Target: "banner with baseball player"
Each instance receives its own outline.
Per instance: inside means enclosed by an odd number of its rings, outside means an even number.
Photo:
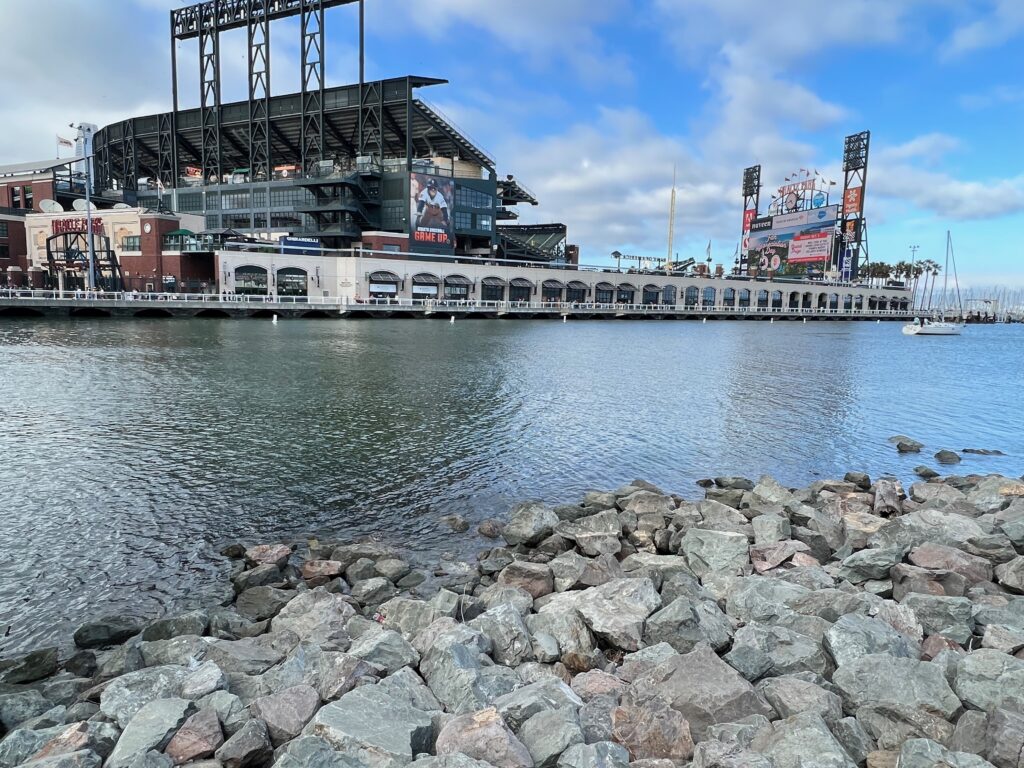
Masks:
[[[438,253],[454,253],[453,217],[451,208],[454,196],[454,184],[453,180],[422,173],[410,173],[410,200],[411,204],[410,233],[413,251],[424,251]]]

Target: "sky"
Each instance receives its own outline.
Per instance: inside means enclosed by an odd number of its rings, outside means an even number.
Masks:
[[[703,260],[710,240],[714,260],[731,266],[742,224],[742,168],[762,164],[762,212],[771,192],[799,168],[813,169],[842,185],[841,158],[845,135],[872,131],[865,209],[870,259],[894,263],[912,256],[943,261],[947,229],[952,232],[962,285],[1024,286],[1024,77],[1024,0],[788,0],[780,3],[746,0],[436,0],[424,6],[403,0],[366,0],[367,78],[413,75],[446,78],[450,84],[421,89],[418,96],[440,108],[468,136],[498,159],[498,174],[512,173],[541,200],[539,207],[520,207],[521,223],[565,222],[586,264],[607,263],[613,250],[640,255],[665,256],[673,167],[677,168],[676,252]],[[72,120],[99,124],[164,110],[170,107],[169,9],[185,5],[179,0],[49,0],[33,3],[0,0],[0,49],[6,53],[0,92],[0,164],[52,157]],[[327,86],[359,80],[355,5],[327,10]],[[272,25],[272,93],[289,93],[299,89],[299,26],[293,19]],[[241,29],[222,36],[223,98],[242,98],[246,89],[246,39]],[[183,107],[198,104],[197,42],[177,43]]]

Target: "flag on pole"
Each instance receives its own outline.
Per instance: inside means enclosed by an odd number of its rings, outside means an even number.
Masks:
[[[707,258],[710,259],[711,257],[711,246],[712,248],[711,240],[709,240],[706,251]]]
[[[56,137],[58,146],[70,148],[74,149],[75,145],[74,142],[70,140],[57,135]]]

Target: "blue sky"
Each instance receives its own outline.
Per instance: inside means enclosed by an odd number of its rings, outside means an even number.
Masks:
[[[921,245],[918,257],[942,260],[946,229],[952,230],[964,281],[982,285],[1024,285],[1020,231],[1024,222],[1024,52],[1024,0],[848,0],[830,4],[798,0],[770,4],[745,0],[519,0],[515,3],[435,0],[428,9],[400,0],[366,0],[369,77],[415,74],[448,78],[452,83],[420,92],[499,159],[499,173],[513,173],[539,196],[542,206],[522,211],[523,222],[564,221],[588,264],[604,261],[612,250],[657,255],[665,253],[669,191],[674,163],[679,167],[678,252],[701,258],[710,238],[716,261],[731,262],[741,220],[740,179],[743,167],[761,162],[766,192],[797,168],[815,168],[839,181],[843,136],[865,129],[873,131],[866,211],[872,260],[909,259],[909,245]],[[166,108],[169,102],[168,9],[182,4],[173,0],[51,0],[38,4],[0,3],[0,50],[6,50],[5,98],[0,101],[0,162],[10,162],[53,155],[53,134],[73,119],[103,123]],[[357,80],[355,10],[351,7],[328,11],[328,85]],[[298,87],[298,25],[291,21],[274,24],[274,92],[291,92]],[[225,98],[244,93],[245,43],[241,32],[223,40]],[[187,104],[198,100],[195,42],[180,44],[179,59]],[[52,50],[96,51],[79,62],[37,55],[48,43]]]

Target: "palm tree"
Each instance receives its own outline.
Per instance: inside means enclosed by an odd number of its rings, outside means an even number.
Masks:
[[[931,262],[932,285],[929,292],[928,307],[929,311],[931,309],[932,301],[932,296],[935,286],[935,279],[942,268],[936,262]]]

